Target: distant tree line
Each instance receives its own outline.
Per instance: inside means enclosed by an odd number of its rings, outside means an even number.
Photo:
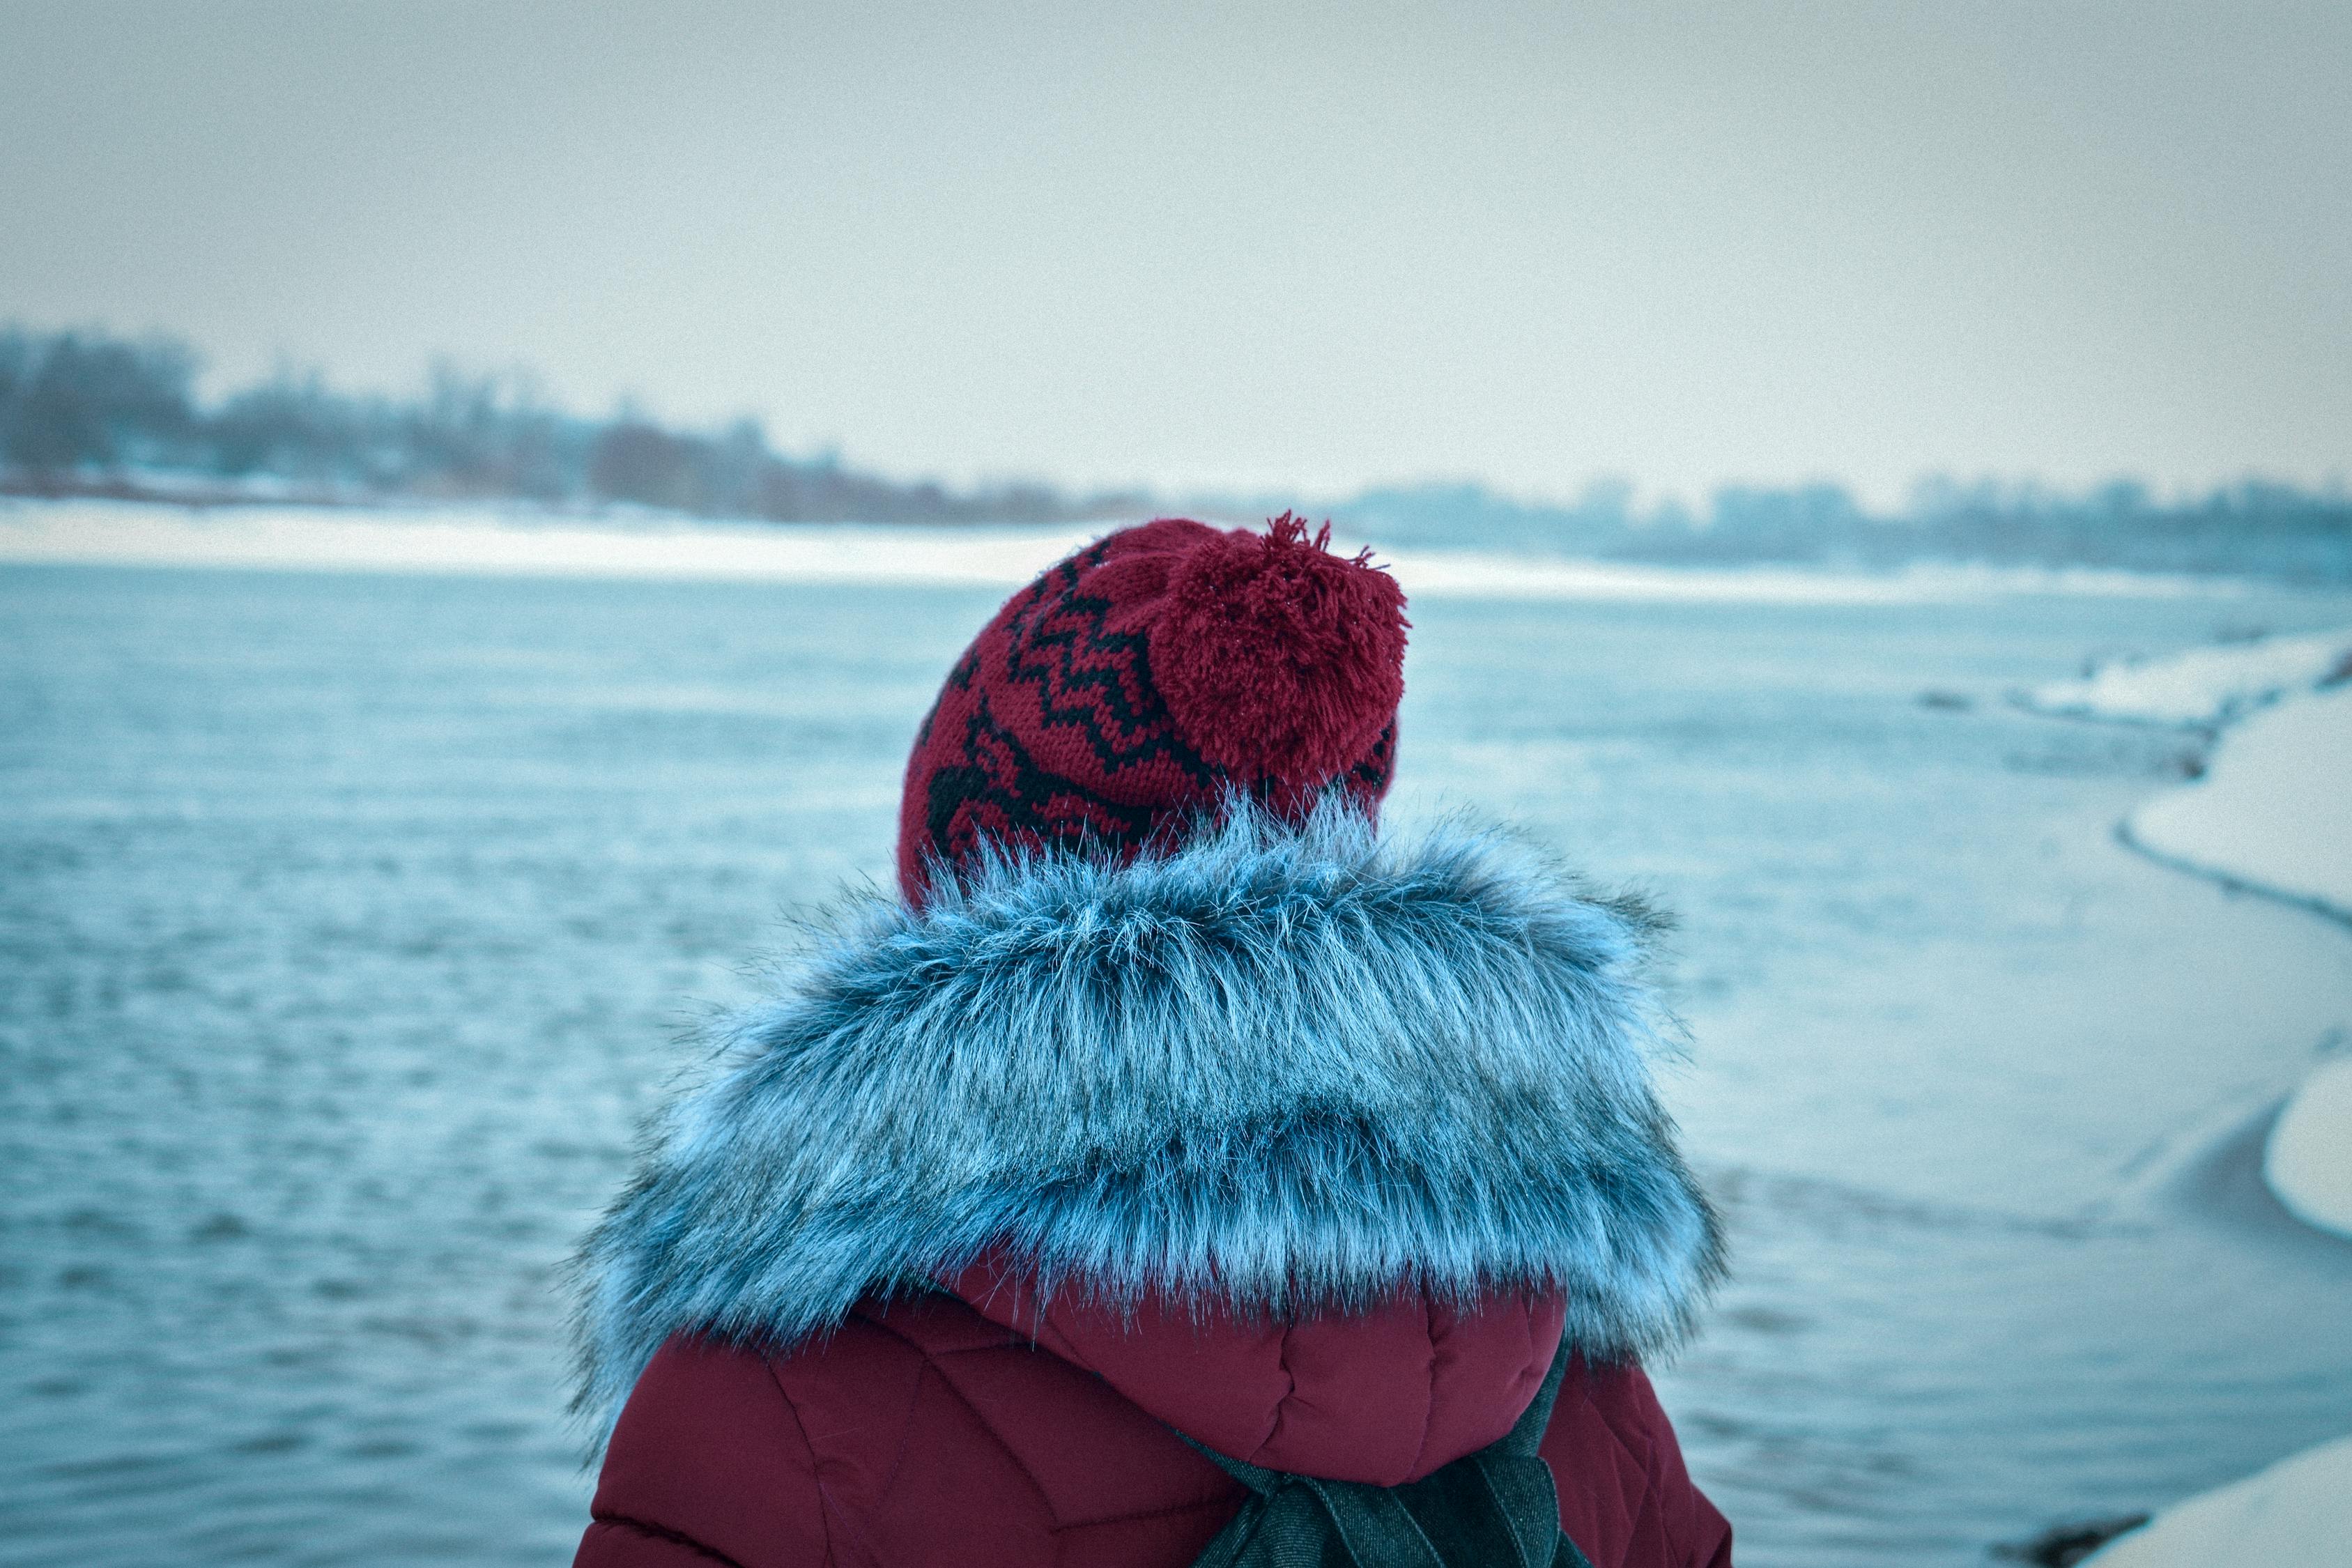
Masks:
[[[98,331],[37,332],[0,328],[0,489],[23,493],[152,494],[194,500],[289,495],[312,500],[507,498],[551,504],[625,502],[701,515],[790,521],[1042,521],[1126,513],[1149,504],[1131,495],[1067,496],[1045,485],[1011,484],[957,491],[930,482],[898,482],[845,467],[830,456],[795,460],[774,452],[756,422],[743,420],[719,433],[673,430],[629,410],[600,422],[551,406],[523,377],[473,376],[436,368],[422,395],[404,399],[337,391],[316,374],[282,374],[205,405],[194,395],[198,357],[177,339],[127,340]]]
[[[751,420],[715,433],[675,430],[631,411],[594,421],[551,406],[526,380],[435,371],[422,395],[404,399],[337,391],[316,375],[281,374],[205,405],[194,393],[197,357],[176,339],[126,340],[98,331],[37,332],[0,328],[0,492],[156,495],[183,499],[506,498],[555,505],[629,503],[705,516],[798,521],[1041,521],[1139,517],[1167,504],[1138,493],[1071,496],[1045,485],[1017,484],[959,491],[861,473],[830,458],[782,457]],[[1935,559],[2262,574],[2352,583],[2352,496],[2252,480],[2189,497],[2160,498],[2129,480],[2074,493],[2022,485],[1931,479],[1893,515],[1873,513],[1836,485],[1721,489],[1698,510],[1670,500],[1637,507],[1630,486],[1599,482],[1570,501],[1521,501],[1469,483],[1373,489],[1327,510],[1346,531],[1389,544],[1515,550],[1648,563],[1885,565]],[[1297,497],[1269,496],[1255,503],[1192,500],[1178,510],[1237,518],[1299,504]]]

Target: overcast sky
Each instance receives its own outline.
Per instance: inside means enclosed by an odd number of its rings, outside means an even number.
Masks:
[[[414,387],[431,357],[538,370],[552,395],[594,413],[625,395],[679,422],[755,413],[787,449],[829,443],[894,473],[1323,488],[1454,474],[1555,494],[1602,474],[1693,495],[1719,481],[1837,478],[1885,498],[1923,471],[2200,483],[2252,470],[2317,482],[2352,467],[2352,5],[2000,3],[1282,6],[715,5],[0,2],[0,320],[183,332],[230,379],[289,360],[369,387]]]

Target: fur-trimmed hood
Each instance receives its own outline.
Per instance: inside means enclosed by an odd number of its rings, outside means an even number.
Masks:
[[[1638,902],[1594,899],[1522,843],[1459,825],[1383,843],[1362,818],[1333,807],[1288,827],[1237,805],[1219,826],[1172,853],[1115,865],[1066,857],[992,858],[916,910],[877,900],[842,913],[776,994],[725,1025],[709,1069],[656,1120],[635,1180],[584,1245],[580,1409],[602,1431],[661,1342],[685,1330],[784,1348],[835,1326],[856,1300],[953,1276],[986,1256],[1116,1304],[1152,1298],[1282,1315],[1372,1301],[1405,1284],[1454,1301],[1516,1289],[1564,1296],[1567,1336],[1593,1360],[1640,1354],[1679,1340],[1721,1268],[1719,1231],[1650,1085],[1648,1059],[1673,1030],[1642,974],[1654,919]]]

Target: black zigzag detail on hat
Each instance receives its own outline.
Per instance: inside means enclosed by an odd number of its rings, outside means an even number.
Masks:
[[[1392,719],[1382,730],[1367,756],[1351,768],[1346,777],[1349,782],[1376,794],[1385,788],[1393,774],[1396,735],[1396,723]]]
[[[1151,678],[1147,637],[1142,633],[1111,632],[1104,625],[1114,605],[1109,601],[1066,589],[1049,601],[1041,593],[1013,616],[1007,627],[1006,680],[1037,685],[1040,717],[1045,725],[1075,727],[1084,737],[1106,774],[1165,757],[1205,789],[1213,789],[1228,777],[1224,770],[1206,761],[1181,740]],[[1105,713],[1129,735],[1140,733],[1144,739],[1125,742],[1105,731]],[[1076,668],[1080,653],[1108,659],[1108,667]],[[1056,701],[1056,693],[1087,693],[1094,701]],[[1130,703],[1127,679],[1134,682],[1138,698]],[[1073,585],[1077,574],[1074,564],[1065,562]]]
[[[1039,765],[1016,736],[995,720],[984,695],[966,722],[962,753],[971,763],[938,767],[929,780],[925,805],[926,828],[932,846],[951,858],[961,858],[971,846],[950,841],[958,814],[967,806],[994,809],[1013,831],[1031,833],[1046,841],[1078,846],[1110,838],[1139,841],[1154,826],[1154,808],[1117,802]],[[1048,815],[1056,803],[1080,802],[1092,821],[1056,820]],[[980,760],[992,752],[1002,755],[1011,777],[1002,784]]]
[[[951,669],[942,690],[924,714],[918,730],[916,743],[918,751],[928,747],[940,708],[950,690],[962,691],[969,690],[981,664],[976,644],[961,657]]]

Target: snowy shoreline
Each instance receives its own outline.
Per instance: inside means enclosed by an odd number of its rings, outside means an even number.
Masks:
[[[2352,923],[2352,807],[2347,807],[2345,781],[2352,778],[2352,684],[2291,692],[2230,726],[2200,782],[2150,801],[2134,813],[2126,825],[2130,841],[2157,856]]]
[[[2113,664],[2020,696],[2024,706],[2057,715],[2192,727],[2220,737],[2201,777],[2137,807],[2116,829],[2121,841],[2161,863],[2239,889],[2282,900],[2352,927],[2352,630],[2190,650],[2167,659]],[[2084,1561],[2105,1568],[2172,1568],[2176,1564],[2244,1562],[2278,1565],[2343,1563],[2343,1542],[2352,1539],[2352,1436],[2294,1454],[2254,1475],[2177,1503]],[[2325,1059],[2285,1100],[2263,1142],[2263,1179],[2283,1207],[2312,1228],[2352,1240],[2352,1056]]]
[[[187,507],[142,500],[0,500],[0,564],[65,564],[1015,588],[1110,526],[785,524],[689,521],[655,512],[592,517],[487,505],[369,509],[290,505]],[[2247,588],[2235,579],[2161,575],[2104,568],[2056,568],[1923,563],[1891,572],[1777,566],[1657,566],[1488,552],[1380,549],[1417,595],[1480,599],[1870,605],[1969,602],[2026,594],[2135,597],[2239,597]]]
[[[2343,1568],[2352,1505],[2352,1436],[2294,1454],[2256,1474],[2179,1502],[2084,1560],[2084,1568],[2207,1568],[2221,1564],[2261,1564],[2264,1568]]]
[[[2025,707],[2057,715],[2184,726],[2218,734],[2218,742],[2198,780],[2140,805],[2116,828],[2123,843],[2163,864],[2352,924],[2352,628],[2334,632],[2194,649],[2167,658],[2111,664],[2020,696]],[[2351,1058],[2323,1063],[2286,1102],[2265,1152],[2264,1176],[2283,1205],[2307,1224],[2352,1240],[2352,1094]]]
[[[2152,660],[2126,659],[2101,663],[2079,679],[2051,683],[2020,695],[2022,705],[2055,716],[2216,730],[2290,695],[2311,691],[2339,677],[2352,650],[2352,629],[2217,644]]]

